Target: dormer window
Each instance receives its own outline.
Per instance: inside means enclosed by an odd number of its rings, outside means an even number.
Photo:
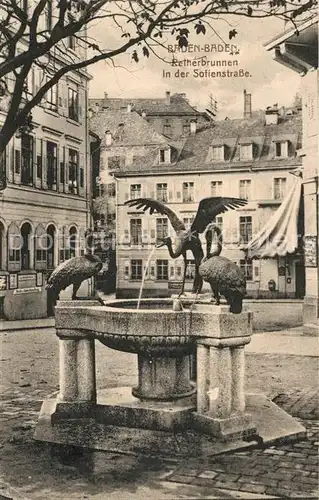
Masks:
[[[212,149],[211,157],[212,161],[224,161],[225,157],[225,150],[224,145],[216,145],[218,146],[213,146]]]
[[[244,144],[240,144],[240,160],[252,160],[253,158],[253,144],[251,143],[246,143]]]
[[[170,148],[165,148],[167,149],[160,149],[159,154],[159,161],[160,163],[164,163],[166,164],[171,162],[171,152]]]
[[[284,141],[276,141],[274,145],[275,147],[275,157],[278,158],[287,158],[288,156],[288,141],[286,140]]]

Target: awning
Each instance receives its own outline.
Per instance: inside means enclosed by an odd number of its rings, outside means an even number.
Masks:
[[[246,248],[248,251],[248,257],[255,258],[268,258],[278,256],[284,256],[295,251],[298,246],[298,219],[301,195],[302,181],[301,177],[295,177],[293,186],[280,206],[273,215],[259,232],[248,244]]]

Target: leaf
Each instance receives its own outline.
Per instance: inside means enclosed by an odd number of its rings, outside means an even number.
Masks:
[[[149,51],[147,47],[145,45],[143,48],[143,55],[148,58],[149,56]]]
[[[139,61],[138,55],[136,51],[134,51],[132,55],[132,60],[134,60],[137,64]]]
[[[253,10],[251,6],[248,6],[247,8],[247,12],[249,16],[252,16]]]
[[[180,48],[187,47],[188,47],[188,39],[184,36],[180,36],[176,37],[178,38],[178,44]]]
[[[201,34],[199,33],[205,34],[206,32],[206,28],[201,22],[200,20],[199,23],[196,25],[195,26],[196,34]]]
[[[233,30],[229,31],[229,38],[230,40],[235,37],[238,33],[234,28]]]

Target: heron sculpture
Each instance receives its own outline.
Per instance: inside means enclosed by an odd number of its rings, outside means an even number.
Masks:
[[[230,307],[230,312],[237,314],[242,311],[242,303],[243,299],[246,294],[246,281],[244,275],[238,266],[230,260],[220,255],[222,248],[222,234],[220,228],[214,224],[208,225],[205,233],[206,243],[206,255],[199,267],[199,273],[203,280],[210,284],[217,305],[220,305],[220,294],[224,296]],[[217,234],[217,245],[215,250],[211,252],[213,233]]]
[[[97,275],[104,265],[98,256],[93,254],[93,249],[94,245],[93,240],[93,234],[88,231],[86,235],[87,243],[86,253],[81,256],[74,257],[63,262],[55,268],[48,280],[46,287],[51,295],[52,305],[55,305],[59,297],[60,292],[69,286],[73,285],[72,301],[77,299],[77,292],[80,286],[83,281]]]
[[[191,251],[193,255],[195,263],[195,276],[193,286],[193,292],[200,293],[203,284],[203,280],[198,271],[200,263],[204,257],[204,254],[199,236],[199,234],[204,232],[208,224],[212,222],[218,214],[243,206],[247,204],[247,200],[229,197],[211,197],[205,198],[200,201],[196,215],[189,230],[187,230],[183,222],[175,212],[169,207],[163,203],[150,198],[140,198],[128,200],[124,204],[139,209],[143,209],[144,213],[149,209],[151,216],[154,212],[167,216],[176,234],[173,249],[173,243],[170,237],[164,238],[160,243],[156,245],[158,249],[166,244],[171,258],[176,259],[182,255],[184,260],[184,271],[182,289],[179,295],[184,293],[187,266],[187,250]]]

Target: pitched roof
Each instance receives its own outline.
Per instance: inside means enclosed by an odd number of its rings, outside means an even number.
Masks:
[[[247,119],[229,119],[215,123],[210,127],[190,135],[182,143],[172,145],[174,153],[170,164],[158,164],[158,148],[153,150],[151,154],[124,167],[120,175],[139,173],[185,172],[192,171],[214,171],[236,169],[251,167],[256,168],[293,167],[300,165],[301,160],[296,155],[296,150],[301,148],[301,137],[302,129],[301,114],[282,117],[277,125],[265,125],[265,114],[261,114]],[[289,141],[289,156],[285,158],[276,158],[273,143],[279,137]],[[240,157],[240,145],[242,137],[245,143],[249,142],[253,144],[253,159],[243,161]],[[225,160],[213,161],[211,153],[212,147],[216,145],[225,145]]]
[[[132,105],[132,110],[142,113],[144,111],[149,115],[157,115],[161,114],[165,115],[174,114],[184,114],[197,116],[202,114],[189,104],[185,94],[179,94],[177,93],[165,98],[113,98],[89,99],[89,103],[91,107],[97,105],[101,108],[112,111],[121,110],[127,110],[128,105]]]
[[[124,111],[111,112],[109,111],[103,111],[95,114],[90,118],[90,130],[96,133],[101,138],[103,147],[105,139],[105,132],[110,131],[114,140],[118,146],[153,145],[167,144],[167,139],[156,131],[150,124],[135,111],[130,112]]]

